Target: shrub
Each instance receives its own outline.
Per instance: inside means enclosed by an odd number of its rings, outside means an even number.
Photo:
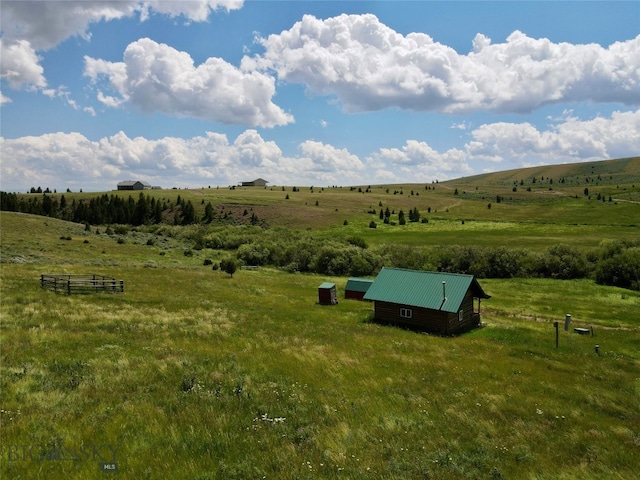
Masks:
[[[243,261],[246,265],[264,265],[269,257],[269,251],[266,247],[262,247],[256,243],[247,243],[241,245],[238,249],[237,255],[239,259]]]
[[[363,238],[355,236],[347,238],[347,242],[351,245],[359,247],[365,250],[368,246],[366,242]]]
[[[606,259],[599,262],[596,268],[595,275],[597,283],[635,290],[640,290],[640,247],[633,247],[625,250]]]
[[[482,276],[489,278],[511,278],[521,276],[524,270],[523,261],[527,256],[526,252],[522,250],[511,250],[504,247],[489,248],[484,255],[486,262],[486,267]]]
[[[369,228],[377,228],[377,226],[376,222],[372,220],[369,225]]]
[[[544,277],[560,279],[568,279],[583,278],[588,276],[590,269],[585,255],[573,247],[561,244],[549,247],[545,253],[538,257],[538,261],[535,267],[538,274]]]
[[[203,265],[206,266],[213,265],[213,261],[212,260],[207,258],[207,259],[204,260]]]
[[[223,259],[220,263],[220,269],[226,273],[230,275],[230,277],[233,277],[233,274],[236,272],[237,268],[237,263],[235,259],[228,257],[230,258]]]

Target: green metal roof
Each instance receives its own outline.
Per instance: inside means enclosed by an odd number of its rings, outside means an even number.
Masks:
[[[469,287],[473,289],[473,296],[481,298],[489,298],[472,275],[468,275],[389,268],[384,267],[380,272],[365,295],[363,299],[381,301],[454,313],[458,311]],[[443,282],[445,282],[444,295],[443,294]]]
[[[322,289],[330,289],[334,287],[335,287],[335,283],[325,282],[324,282],[317,288]]]
[[[358,292],[367,292],[374,280],[352,277],[348,279],[345,289],[348,290]]]

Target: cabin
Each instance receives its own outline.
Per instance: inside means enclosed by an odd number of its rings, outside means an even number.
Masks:
[[[258,178],[258,179],[251,181],[245,182],[241,182],[241,186],[246,187],[259,186],[266,187],[267,183],[270,183],[262,178]]]
[[[374,317],[376,322],[395,324],[442,335],[454,335],[470,330],[480,325],[480,300],[491,298],[483,290],[473,275],[469,275],[390,268],[384,267],[365,294],[363,298],[374,302]]]
[[[373,282],[373,280],[353,277],[348,279],[345,289],[345,299],[351,299],[362,300],[365,294]]]
[[[318,292],[319,304],[324,305],[334,305],[338,303],[337,298],[337,292],[335,283],[323,282],[318,288]]]
[[[150,184],[144,181],[135,181],[129,180],[131,181],[122,181],[117,184],[117,190],[145,190],[153,188]]]

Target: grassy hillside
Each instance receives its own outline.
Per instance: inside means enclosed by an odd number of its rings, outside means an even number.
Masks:
[[[309,229],[320,234],[357,233],[373,244],[392,242],[409,245],[463,244],[524,246],[535,249],[559,243],[575,244],[585,248],[597,246],[603,239],[636,239],[640,223],[640,156],[629,159],[540,167],[481,175],[442,183],[351,187],[330,186],[298,187],[291,186],[218,188],[148,191],[143,193],[175,207],[178,197],[193,204],[198,218],[202,217],[206,205],[210,202],[220,216],[228,211],[236,223],[247,223],[254,213],[262,225],[292,229]],[[397,225],[400,209],[406,213],[415,207],[428,223]],[[101,195],[94,193],[64,193],[67,204]],[[379,218],[379,211],[388,209],[392,212],[390,225],[385,225]],[[107,193],[137,200],[140,192],[114,192]],[[166,213],[166,221],[173,223],[173,211]],[[372,220],[377,223],[377,230],[367,228]],[[29,194],[21,197],[32,198],[39,195]],[[59,199],[62,193],[52,194]]]
[[[590,280],[565,281],[542,279],[479,280],[491,299],[482,302],[483,327],[457,338],[444,338],[372,323],[372,304],[342,299],[347,278],[290,273],[271,268],[238,271],[232,277],[203,264],[204,259],[220,260],[228,251],[194,248],[192,239],[202,227],[145,227],[107,236],[104,225],[91,227],[33,215],[0,212],[0,475],[1,479],[101,478],[102,468],[117,464],[118,477],[137,479],[301,479],[516,478],[565,479],[636,478],[640,439],[640,292],[596,285]],[[609,185],[625,193],[604,202],[594,196],[602,185],[589,186],[591,201],[577,184],[550,194],[549,185],[512,193],[512,181],[492,176],[434,185],[389,187],[318,189],[214,189],[149,192],[161,196],[187,196],[240,210],[253,208],[282,236],[304,233],[328,239],[339,234],[362,236],[372,245],[525,245],[536,251],[558,242],[591,249],[607,238],[637,239],[640,211],[637,195],[640,181]],[[125,281],[125,294],[64,296],[39,289],[41,273],[90,273],[113,276]],[[429,223],[367,227],[379,202],[393,210],[432,207]],[[317,305],[317,286],[326,280],[337,283],[340,301],[335,307]],[[562,324],[566,313],[572,313],[573,325],[593,329],[594,336],[564,332]],[[505,200],[487,209],[488,196],[504,195]],[[560,322],[559,349],[555,344],[554,321]]]

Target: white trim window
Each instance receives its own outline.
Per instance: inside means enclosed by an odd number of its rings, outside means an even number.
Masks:
[[[461,322],[464,320],[464,313],[463,309],[460,309],[458,312],[458,321]]]
[[[412,317],[412,309],[406,308],[400,308],[400,317],[403,318],[411,319]]]

